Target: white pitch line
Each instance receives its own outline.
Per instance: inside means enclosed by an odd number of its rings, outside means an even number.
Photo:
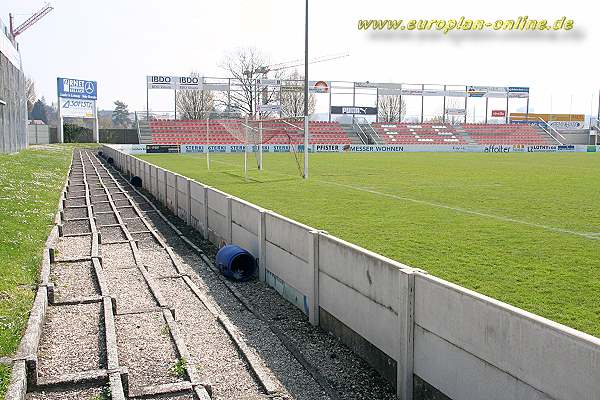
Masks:
[[[500,221],[520,224],[559,233],[574,235],[593,240],[600,240],[600,235],[591,233],[580,232],[556,227],[519,220],[514,218],[496,215],[447,205],[423,200],[416,199],[404,196],[400,196],[355,186],[343,184],[335,182],[323,181],[318,181],[330,185],[335,185],[368,193],[403,201],[445,209],[466,214],[495,219]]]

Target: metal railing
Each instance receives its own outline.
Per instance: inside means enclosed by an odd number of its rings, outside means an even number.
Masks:
[[[544,124],[540,125],[543,130],[554,140],[560,145],[564,144],[557,138],[559,137],[563,139],[563,141],[567,139],[551,125],[541,117],[537,118]]]

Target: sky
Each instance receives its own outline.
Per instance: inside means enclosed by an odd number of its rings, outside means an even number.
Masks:
[[[505,0],[500,2],[456,0],[450,1],[419,0],[414,2],[373,0],[318,1],[310,0],[309,25],[310,58],[347,52],[350,57],[309,66],[309,79],[381,82],[459,84],[499,86],[530,86],[531,109],[536,112],[597,114],[600,85],[600,6],[588,0],[554,1]],[[114,100],[123,100],[131,111],[146,109],[146,75],[187,75],[193,70],[204,76],[227,76],[219,66],[226,54],[242,47],[254,47],[266,54],[272,63],[301,59],[304,54],[304,0],[221,0],[217,1],[181,0],[104,0],[100,1],[56,0],[51,13],[18,38],[25,73],[34,79],[38,97],[44,96],[48,102],[56,102],[56,77],[98,80],[99,109],[112,109]],[[563,16],[574,20],[574,29],[567,32],[545,32],[541,34],[513,32],[498,33],[450,32],[447,36],[437,32],[364,32],[357,29],[358,19],[435,19],[439,18],[514,19],[524,14],[532,18],[554,20]],[[14,13],[19,24],[45,3],[38,0],[1,0],[0,18],[8,25],[8,12]],[[154,90],[150,96],[151,110],[172,109],[172,95]]]

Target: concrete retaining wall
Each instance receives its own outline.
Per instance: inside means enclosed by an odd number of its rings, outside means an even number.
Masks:
[[[27,147],[28,143],[27,124],[27,107],[25,93],[25,78],[20,66],[20,56],[16,50],[4,34],[0,31],[0,41],[4,42],[0,48],[12,52],[13,48],[15,54],[6,54],[0,51],[0,102],[0,144],[0,153],[8,153],[17,152]]]
[[[46,125],[41,125],[33,124],[33,125],[27,125],[28,141],[29,145],[38,144],[47,144],[51,143],[50,132],[50,128]]]
[[[506,399],[600,400],[600,339],[590,336],[429,275],[252,204],[155,166],[149,168],[156,171],[158,186],[150,191],[161,202],[176,198],[177,209],[189,209],[189,223],[214,243],[234,243],[246,248],[259,258],[259,278],[265,281],[308,315],[310,322],[334,334],[361,356],[397,387],[400,399]],[[123,155],[115,148],[104,146],[103,150],[117,160]],[[167,188],[166,174],[174,183]],[[123,160],[134,157],[127,154]]]

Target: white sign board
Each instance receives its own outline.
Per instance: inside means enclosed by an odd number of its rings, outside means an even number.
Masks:
[[[61,113],[62,117],[87,118],[95,118],[96,112],[96,105],[94,100],[75,99],[59,97]]]
[[[262,104],[260,105],[259,106],[259,111],[262,112],[268,112],[279,113],[281,110],[281,105],[275,104]]]

